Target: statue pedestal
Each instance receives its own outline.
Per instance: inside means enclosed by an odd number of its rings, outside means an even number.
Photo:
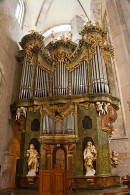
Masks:
[[[38,176],[17,176],[16,181],[16,185],[17,187],[21,187],[25,188],[24,187],[28,188],[32,188],[35,189],[33,188],[37,189],[38,187]]]
[[[84,189],[102,189],[112,187],[119,187],[120,185],[120,176],[76,176],[78,177],[73,177],[72,180],[72,188],[73,190]]]

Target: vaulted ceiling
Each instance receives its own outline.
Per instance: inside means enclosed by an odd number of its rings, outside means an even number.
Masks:
[[[97,20],[95,19],[101,20],[102,17],[104,12],[104,0],[36,0],[38,1],[30,0],[25,0],[26,11],[23,28],[26,32],[30,30],[35,28],[36,30],[44,32],[49,29],[55,26],[57,26],[63,24],[70,24],[72,20],[76,15],[82,17],[83,21],[87,21],[87,17],[88,18],[92,20]]]

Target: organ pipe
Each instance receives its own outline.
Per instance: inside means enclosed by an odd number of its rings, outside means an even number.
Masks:
[[[40,98],[44,97],[47,97],[49,93],[49,74],[45,71],[41,69],[37,66],[36,69],[36,75],[35,79],[36,77],[35,84],[35,97],[42,97]]]
[[[99,46],[96,48],[96,52],[93,56],[91,60],[91,65],[92,75],[91,75],[93,86],[93,93],[109,93],[108,81],[107,80],[106,66],[104,62],[104,60],[101,54],[101,52]]]
[[[20,88],[19,98],[21,99],[24,98],[30,98],[30,92],[32,84],[31,81],[32,83],[32,68],[28,62],[27,60],[27,56],[25,56],[24,59],[24,61],[22,69],[22,74]]]
[[[74,95],[81,94],[86,92],[87,94],[88,90],[87,92],[88,86],[88,74],[87,65],[86,61],[83,61],[79,67],[73,70],[71,74],[72,78],[72,94]]]
[[[56,68],[56,69],[53,74],[53,94],[54,96],[59,95],[68,95],[68,87],[69,79],[68,81],[69,77],[69,72],[66,68],[63,62],[59,62]]]

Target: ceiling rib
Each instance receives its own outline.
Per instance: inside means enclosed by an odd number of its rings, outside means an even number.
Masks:
[[[39,28],[41,30],[43,26],[44,21],[48,12],[50,7],[53,0],[46,0],[48,1],[45,0],[43,3],[40,11],[36,21],[35,24],[35,26]]]
[[[77,0],[82,9],[88,20],[90,20],[83,6],[80,1],[81,0]]]

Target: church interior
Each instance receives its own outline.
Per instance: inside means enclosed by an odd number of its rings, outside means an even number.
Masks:
[[[64,195],[75,194],[130,194],[130,188],[130,85],[130,0],[40,0],[36,1],[30,0],[0,0],[0,46],[1,50],[0,55],[0,136],[0,194],[8,193],[15,194]]]

